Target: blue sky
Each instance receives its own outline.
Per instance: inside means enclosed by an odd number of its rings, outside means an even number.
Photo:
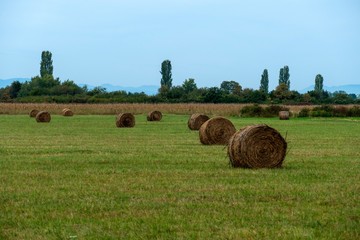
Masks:
[[[274,89],[278,83],[279,69],[286,65],[290,68],[291,89],[300,90],[314,84],[316,74],[322,74],[326,87],[347,84],[360,84],[360,0],[224,0],[220,1],[208,0],[151,0],[0,0],[0,79],[19,77],[31,77],[39,74],[41,51],[50,50],[53,55],[54,75],[63,81],[69,79],[79,84],[83,83],[97,86],[106,83],[125,86],[160,85],[160,67],[163,60],[168,59],[172,61],[173,85],[181,85],[185,79],[194,78],[199,87],[220,86],[222,81],[231,80],[239,82],[242,87],[258,89],[263,70],[268,68],[270,81],[269,88]]]

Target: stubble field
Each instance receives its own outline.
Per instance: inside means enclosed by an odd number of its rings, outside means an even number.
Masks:
[[[53,115],[50,123],[38,123],[27,115],[0,115],[0,227],[0,239],[358,239],[360,235],[360,154],[359,150],[360,134],[360,118],[305,119],[295,118],[283,122],[275,118],[251,118],[229,117],[237,129],[256,123],[264,123],[278,130],[287,140],[289,150],[281,169],[235,169],[230,167],[225,146],[205,146],[200,144],[197,131],[190,131],[187,127],[188,115],[177,115],[165,113],[161,122],[147,122],[144,114],[135,114],[136,122],[135,128],[115,128],[115,115],[76,115],[72,117]]]

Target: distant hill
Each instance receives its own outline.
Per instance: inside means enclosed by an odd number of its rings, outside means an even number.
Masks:
[[[331,86],[325,86],[323,87],[324,89],[325,90],[332,93],[338,91],[344,91],[348,94],[356,94],[356,95],[360,94],[360,84],[351,84],[353,85],[349,85]],[[314,85],[313,85],[299,91],[301,93],[306,93],[306,92],[314,90]]]

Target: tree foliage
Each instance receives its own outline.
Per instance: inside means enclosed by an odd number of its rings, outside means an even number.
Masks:
[[[323,92],[323,78],[321,74],[317,74],[315,80],[315,86],[314,91],[319,93]]]
[[[240,94],[242,90],[242,88],[241,86],[238,82],[234,81],[223,81],[220,86],[220,89],[224,91],[227,94],[241,95]]]
[[[5,102],[47,102],[70,103],[110,103],[121,102],[144,103],[158,103],[162,102],[177,103],[186,103],[190,102],[205,103],[255,103],[262,104],[267,103],[304,104],[329,104],[333,103],[340,104],[360,104],[360,96],[358,96],[341,91],[332,94],[323,90],[323,78],[319,73],[315,79],[315,89],[304,94],[301,94],[296,91],[290,91],[289,87],[290,83],[289,67],[285,66],[280,69],[279,80],[279,84],[273,91],[269,92],[268,86],[269,82],[267,69],[264,69],[261,79],[259,90],[254,90],[250,88],[243,89],[241,85],[235,81],[223,81],[219,87],[206,87],[198,88],[193,78],[186,79],[180,86],[172,86],[172,68],[170,60],[163,61],[161,65],[161,84],[158,94],[149,96],[144,93],[128,93],[124,91],[107,92],[105,88],[99,86],[89,90],[86,85],[80,88],[73,80],[68,80],[61,82],[59,78],[54,78],[52,74],[53,70],[51,55],[47,50],[42,53],[42,60],[40,68],[40,76],[35,76],[29,81],[22,83],[15,81],[9,86],[0,89],[0,101]]]
[[[290,89],[290,77],[289,68],[288,66],[284,66],[284,67],[280,69],[279,76],[279,85],[281,84],[285,84],[288,88],[289,91]]]
[[[197,89],[197,86],[195,82],[195,79],[191,78],[187,79],[186,79],[182,85],[183,89],[184,89],[185,93],[189,93]]]
[[[20,90],[21,90],[22,85],[19,81],[15,81],[10,85],[9,94],[10,98],[14,99],[15,98],[17,97]]]
[[[163,86],[169,89],[172,87],[172,70],[171,61],[169,60],[164,60],[161,65],[161,70],[160,72],[162,77],[161,80],[161,87],[163,87]]]
[[[48,51],[43,51],[41,56],[40,71],[40,75],[42,78],[46,76],[47,75],[53,76],[53,68],[52,53]]]
[[[266,94],[268,94],[269,90],[268,87],[269,89],[268,69],[264,69],[262,76],[261,74],[260,89],[258,89]]]

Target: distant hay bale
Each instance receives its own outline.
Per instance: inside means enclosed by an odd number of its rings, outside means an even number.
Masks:
[[[189,119],[188,121],[188,125],[189,129],[194,130],[199,130],[203,123],[205,123],[210,118],[206,115],[200,114],[192,114]]]
[[[225,118],[221,117],[216,117],[208,120],[200,127],[199,132],[200,142],[205,145],[219,144],[220,145],[226,145],[231,137],[236,131],[235,127],[231,121]]]
[[[147,121],[160,121],[162,118],[162,113],[159,111],[151,111],[153,112],[149,112],[147,116]]]
[[[39,111],[40,110],[35,109],[31,110],[31,111],[29,115],[30,117],[34,117],[35,118]]]
[[[41,111],[37,113],[36,117],[35,117],[37,122],[50,122],[51,118],[51,116],[49,112],[45,111]]]
[[[279,119],[282,120],[289,120],[289,115],[290,117],[289,111],[280,111],[279,114]]]
[[[75,114],[68,108],[64,108],[62,111],[62,115],[65,116],[72,116]]]
[[[135,126],[135,118],[133,114],[131,113],[121,113],[117,115],[116,120],[116,126],[119,127],[126,127],[130,128]]]
[[[254,168],[270,168],[281,167],[281,166],[286,154],[287,144],[285,140],[278,131],[264,124],[254,125],[243,128],[234,134],[229,141],[228,150],[228,155],[230,159],[230,163],[233,167]]]

